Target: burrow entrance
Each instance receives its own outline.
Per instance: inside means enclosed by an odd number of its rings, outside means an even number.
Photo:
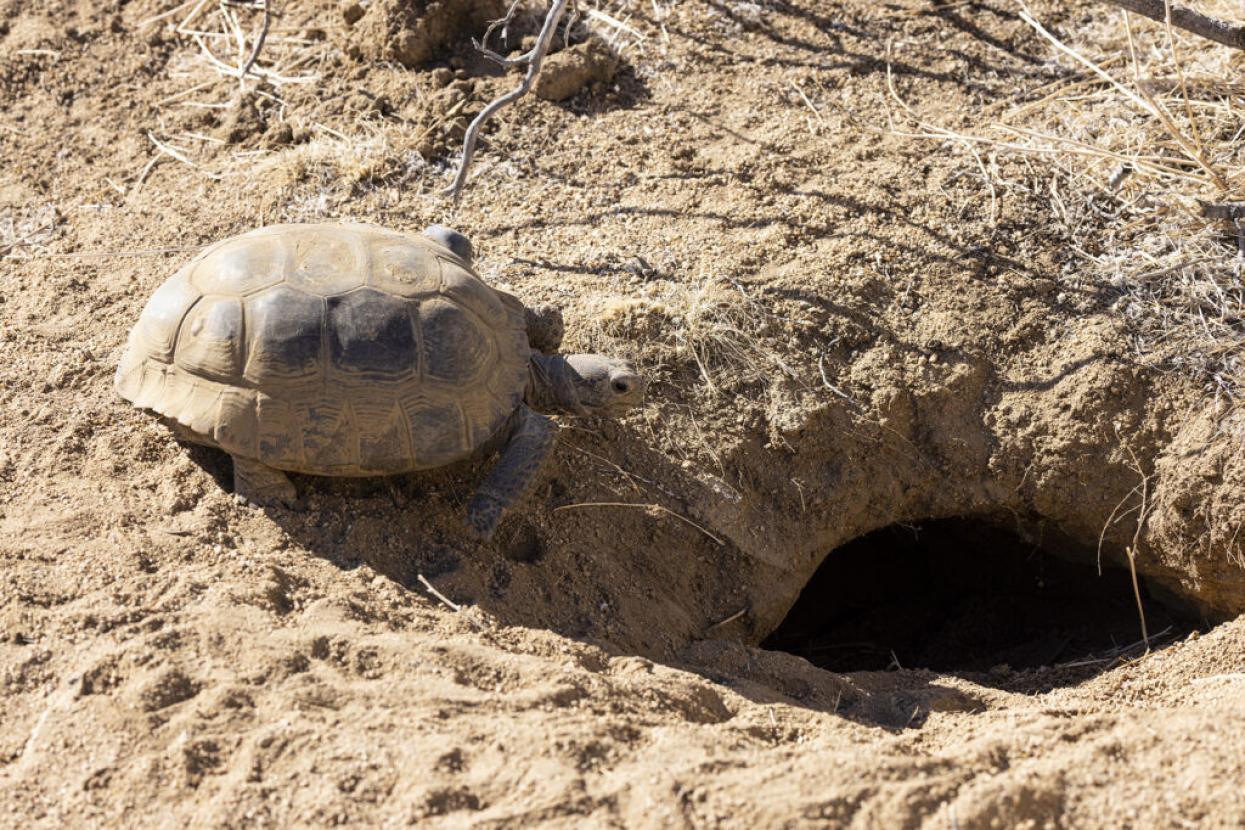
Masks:
[[[818,666],[837,672],[922,668],[951,673],[1058,666],[1107,667],[1142,638],[1129,569],[1104,565],[1100,576],[1094,550],[1029,540],[988,520],[957,518],[924,522],[918,526],[892,525],[861,537],[831,552],[802,592],[792,610],[762,646],[803,656]],[[1150,633],[1164,642],[1197,628],[1196,622],[1153,600],[1143,580],[1140,587]]]

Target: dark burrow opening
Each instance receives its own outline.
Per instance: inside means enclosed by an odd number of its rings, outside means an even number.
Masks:
[[[831,552],[802,592],[792,610],[762,646],[803,656],[819,667],[838,672],[920,668],[946,672],[982,672],[1052,666],[1105,669],[1122,657],[1135,656],[1145,647],[1124,648],[1143,639],[1130,571],[1105,561],[1099,575],[1095,550],[1072,545],[1035,542],[988,520],[957,518],[925,522],[918,526],[892,525],[861,537]],[[1140,592],[1150,634],[1156,642],[1168,642],[1197,628],[1197,622],[1156,601],[1141,578]]]

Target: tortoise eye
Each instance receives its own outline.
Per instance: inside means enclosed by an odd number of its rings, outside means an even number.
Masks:
[[[632,387],[629,381],[622,379],[617,379],[612,382],[612,385],[614,391],[620,394],[625,394],[630,391]]]

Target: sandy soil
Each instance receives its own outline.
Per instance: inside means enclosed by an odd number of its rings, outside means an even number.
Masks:
[[[1076,77],[1006,4],[840,2],[603,4],[601,30],[623,48],[617,65],[588,40],[554,57],[546,98],[525,99],[497,120],[460,207],[434,198],[467,118],[514,79],[486,66],[461,39],[437,44],[424,65],[405,3],[377,2],[363,10],[309,1],[276,18],[258,65],[269,81],[245,98],[208,60],[247,60],[215,7],[178,32],[191,3],[0,0],[0,696],[0,824],[16,826],[206,826],[1241,827],[1245,815],[1245,558],[1236,532],[1245,517],[1245,464],[1240,417],[1193,378],[1137,358],[1111,288],[1080,276],[1049,216],[1051,196],[1025,159],[990,157],[996,172],[1035,186],[997,191],[971,151],[890,129],[900,98],[920,117],[956,130]],[[538,495],[489,547],[468,540],[460,514],[486,462],[396,480],[299,480],[304,509],[262,511],[233,499],[228,457],[180,444],[151,418],[115,399],[110,382],[126,334],[148,294],[201,245],[264,223],[342,218],[411,230],[446,221],[474,237],[483,276],[529,300],[565,308],[568,347],[630,356],[651,377],[650,403],[622,422],[563,421],[556,458]],[[954,617],[961,630],[936,643],[940,671],[914,669],[901,638],[908,611],[887,591],[911,562],[866,546],[840,578],[895,613],[851,630],[891,657],[885,670],[831,672],[761,643],[825,643],[824,631],[779,627],[830,553],[888,526],[928,526],[962,516],[982,529],[973,556],[1020,562],[1038,549],[1096,573],[1098,555],[1116,579],[1070,576],[1102,590],[1043,595],[1048,577],[1027,575],[1024,602],[1053,613],[1054,646],[997,612]],[[1086,609],[1134,602],[1124,571],[1132,546],[1158,649],[1143,655],[1131,615],[1104,620]],[[1112,14],[1096,3],[1037,3],[1032,10],[1058,32]],[[983,627],[1007,635],[967,659],[967,645]],[[253,36],[259,16],[237,10],[239,31]],[[428,593],[420,576],[462,608],[456,612]]]

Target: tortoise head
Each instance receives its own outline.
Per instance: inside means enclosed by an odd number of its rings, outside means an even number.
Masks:
[[[448,250],[469,265],[473,262],[473,246],[468,237],[454,229],[437,223],[426,228],[423,233],[427,237]]]
[[[595,354],[549,355],[533,353],[527,403],[538,411],[586,416],[618,416],[643,402],[646,384],[631,362]]]

